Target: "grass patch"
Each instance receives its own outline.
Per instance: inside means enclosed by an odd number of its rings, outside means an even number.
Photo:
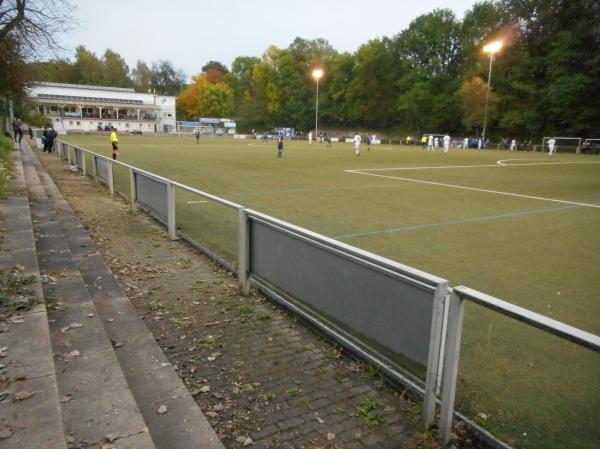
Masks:
[[[23,267],[19,266],[15,266],[12,270],[5,272],[0,270],[0,311],[4,313],[13,313],[22,310],[28,310],[32,305],[38,301],[33,291],[27,288],[36,281],[36,276],[25,276],[23,273]]]
[[[10,153],[12,149],[13,145],[13,140],[0,134],[0,201],[6,198],[8,194],[8,182],[12,175],[13,169],[12,164],[10,160]]]
[[[380,408],[380,404],[376,400],[372,398],[368,398],[363,401],[357,409],[351,416],[356,417],[362,417],[365,424],[369,427],[377,427],[383,423],[383,417],[378,411]]]

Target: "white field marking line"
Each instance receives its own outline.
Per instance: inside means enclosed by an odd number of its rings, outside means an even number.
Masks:
[[[200,201],[188,201],[187,204],[195,204],[204,203],[208,203],[208,200],[202,200]]]
[[[564,204],[570,204],[587,207],[600,208],[600,205],[568,201],[564,200],[519,194],[515,193],[498,191],[457,185],[444,183],[406,178],[370,173],[364,173],[356,171],[346,171],[355,174],[379,177],[390,179],[394,179],[406,181],[410,181],[423,184],[454,188],[473,191],[509,196],[539,200],[559,203]]]
[[[366,171],[382,171],[405,170],[417,170],[440,169],[474,168],[497,167],[505,167],[545,165],[577,164],[600,164],[600,161],[575,161],[553,162],[525,163],[510,164],[505,162],[513,160],[526,160],[524,159],[509,159],[505,160],[499,160],[494,164],[470,165],[448,166],[427,166],[405,167],[372,168],[348,170],[343,170],[350,173]],[[525,159],[528,160],[539,160],[537,159]]]

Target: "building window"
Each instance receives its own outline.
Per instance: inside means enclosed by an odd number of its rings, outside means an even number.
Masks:
[[[77,121],[76,124],[78,126],[80,126],[81,122]]]
[[[57,106],[51,106],[50,109],[51,112],[55,112],[59,110],[58,109]]]

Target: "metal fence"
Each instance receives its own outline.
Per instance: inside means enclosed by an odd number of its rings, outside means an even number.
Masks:
[[[428,426],[434,423],[436,404],[441,404],[439,424],[440,439],[445,444],[449,439],[453,416],[459,418],[495,447],[510,447],[454,409],[465,301],[474,302],[496,312],[600,353],[600,337],[588,333],[465,287],[449,288],[446,280],[337,241],[177,182],[58,140],[56,155],[68,159],[71,166],[107,185],[111,194],[118,193],[131,202],[132,207],[140,207],[166,226],[170,239],[180,236],[230,270],[236,272],[243,295],[248,293],[250,285],[254,285],[271,298],[303,317],[340,343],[374,364],[392,378],[402,383],[424,399],[423,421]],[[193,209],[194,203],[206,203],[209,208]],[[93,161],[92,173],[88,173],[87,158]],[[228,243],[223,246],[211,240],[216,238]],[[192,223],[204,223],[199,227],[188,227]]]

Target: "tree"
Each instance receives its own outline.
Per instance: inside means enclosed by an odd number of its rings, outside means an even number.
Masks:
[[[97,85],[102,84],[103,78],[103,65],[99,58],[92,52],[88,50],[83,46],[79,46],[74,50],[76,51],[75,58],[75,69],[77,76],[77,83],[82,84],[86,84]]]
[[[474,130],[478,131],[483,125],[487,92],[487,84],[479,77],[474,77],[463,83],[458,93],[461,100],[463,113],[462,118],[463,123],[468,131]],[[494,92],[490,90],[488,109],[488,123],[492,122],[497,114],[498,98]]]
[[[229,71],[227,67],[223,64],[217,61],[209,61],[202,67],[202,71],[206,73],[211,70],[215,70],[219,71],[224,74],[229,73]]]
[[[183,90],[177,99],[177,106],[179,111],[187,118],[196,120],[201,117],[226,117],[231,115],[234,110],[234,93],[232,88],[225,82],[214,83],[209,80],[207,74],[203,72],[197,75],[192,78],[192,83]]]
[[[124,59],[118,54],[107,48],[102,59],[103,84],[107,86],[124,87],[128,87],[133,83],[129,77],[129,68]]]
[[[131,72],[131,77],[134,84],[139,91],[145,92],[151,88],[152,82],[152,71],[144,61],[138,60],[135,68]]]
[[[18,43],[23,53],[29,59],[43,56],[48,52],[56,54],[57,50],[62,48],[56,37],[72,29],[73,24],[72,13],[74,6],[69,0],[2,0],[0,4],[0,43],[6,39],[11,39]]]
[[[61,48],[57,37],[69,31],[73,23],[71,16],[74,6],[67,0],[62,1],[48,0],[0,0],[0,99],[0,115],[6,115],[7,111],[5,107],[8,103],[7,98],[20,105],[25,96],[25,88],[31,80],[31,74],[28,72],[26,62],[51,54],[57,56]],[[3,126],[8,127],[6,121]]]
[[[185,75],[182,70],[176,70],[168,60],[161,60],[152,63],[152,86],[156,89],[158,93],[166,95],[176,95],[179,93],[185,82]]]

